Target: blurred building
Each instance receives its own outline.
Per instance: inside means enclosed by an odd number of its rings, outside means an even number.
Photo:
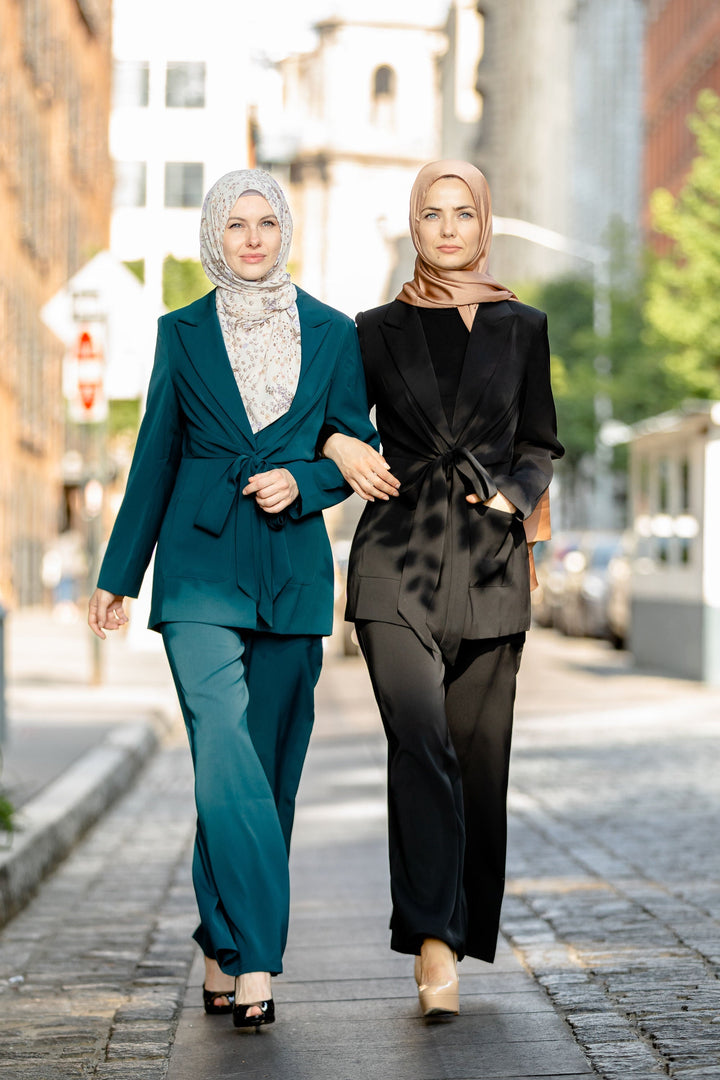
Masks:
[[[441,92],[441,153],[443,158],[453,158],[475,162],[482,130],[484,99],[476,87],[478,68],[484,53],[485,16],[481,13],[478,0],[452,0],[445,25],[447,48],[440,61]]]
[[[63,346],[41,322],[39,312],[43,305],[84,262],[108,244],[111,174],[107,140],[110,91],[111,45],[110,0],[36,0],[32,3],[2,3],[0,14],[0,596],[18,605],[40,602],[43,597],[40,568],[46,547],[64,525],[61,463],[63,454],[64,404],[61,389]]]
[[[570,179],[572,120],[572,64],[576,0],[488,0],[482,4],[484,19],[484,52],[478,69],[477,87],[484,100],[476,161],[489,180],[495,215],[522,220],[567,236],[572,226]],[[566,255],[517,237],[497,235],[494,241],[491,270],[496,277],[516,285],[561,274],[572,265]]]
[[[656,188],[663,187],[677,195],[696,151],[695,137],[687,125],[687,117],[694,110],[698,92],[707,87],[720,94],[720,4],[715,0],[648,0],[645,42],[645,147],[643,178],[643,200],[646,228],[649,232],[649,197]],[[662,247],[662,238],[655,236],[654,241]]]
[[[113,38],[114,70],[110,144],[116,172],[110,249],[119,260],[140,264],[149,298],[160,310],[163,296],[163,266],[167,257],[199,259],[199,216],[205,191],[226,171],[248,167],[252,157],[248,89],[250,65],[247,36],[231,24],[233,7],[224,0],[205,0],[200,9],[193,0],[115,0]]]
[[[633,427],[630,443],[632,528],[634,536],[631,570],[626,583],[631,609],[629,643],[637,664],[720,686],[720,566],[716,554],[718,525],[720,521],[720,402],[693,402],[676,411],[649,418]]]
[[[489,178],[495,215],[528,223],[566,237],[565,252],[535,241],[511,235],[495,236],[492,271],[514,285],[589,269],[588,261],[567,254],[574,246],[607,244],[613,221],[621,221],[634,234],[639,213],[642,130],[642,0],[487,0],[481,6],[484,18],[484,52],[478,69],[477,86],[484,102],[475,159]]]
[[[569,224],[571,236],[583,243],[595,245],[612,245],[614,228],[621,226],[625,231],[626,248],[636,246],[640,240],[641,177],[643,134],[643,58],[644,0],[577,0],[574,13],[572,140],[570,162],[570,196],[572,215]]]
[[[336,14],[317,25],[318,47],[311,53],[291,56],[280,62],[285,104],[281,133],[263,131],[260,152],[264,163],[289,181],[296,228],[293,249],[294,272],[302,286],[350,315],[386,301],[393,281],[411,272],[412,263],[407,248],[409,191],[418,169],[440,153],[440,94],[438,60],[445,48],[445,35],[428,17],[437,10],[437,3],[408,5],[398,0],[388,0],[368,11],[349,4],[350,14]]]

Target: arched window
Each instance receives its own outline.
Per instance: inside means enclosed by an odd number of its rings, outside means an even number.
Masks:
[[[395,126],[396,71],[388,65],[381,65],[374,70],[372,81],[372,93],[371,112],[372,122],[376,125],[386,129],[392,130]]]
[[[375,71],[373,81],[373,97],[376,102],[382,98],[392,98],[395,94],[396,75],[394,69],[387,65],[381,65]]]

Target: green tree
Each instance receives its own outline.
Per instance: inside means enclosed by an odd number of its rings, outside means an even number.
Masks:
[[[163,270],[163,301],[168,310],[175,310],[188,304],[206,294],[212,287],[203,270],[199,261],[192,259],[177,259],[172,256],[167,256],[164,261]]]
[[[676,198],[666,189],[657,189],[650,200],[653,228],[672,242],[669,252],[657,259],[650,277],[646,309],[650,343],[662,353],[662,362],[678,397],[720,397],[720,199],[720,98],[708,88],[698,95],[695,113],[689,117],[688,123],[696,137],[699,154],[693,160],[686,182]]]
[[[553,387],[558,416],[558,429],[567,453],[559,469],[572,480],[595,450],[598,433],[595,401],[600,395],[610,399],[613,420],[627,425],[680,404],[675,383],[658,358],[658,351],[649,340],[644,316],[647,275],[620,230],[612,242],[610,305],[610,331],[608,337],[599,337],[595,332],[593,315],[594,287],[590,278],[567,277],[522,290],[522,298],[547,312],[551,353]],[[623,445],[613,451],[613,468],[622,473],[626,468],[627,452]],[[607,365],[597,364],[598,357],[606,357]]]
[[[14,829],[14,810],[12,805],[4,793],[2,786],[0,786],[0,833],[12,833]],[[2,767],[2,758],[0,755],[0,771]]]
[[[558,427],[566,452],[563,468],[572,472],[576,470],[584,456],[593,452],[595,441],[594,396],[597,389],[597,377],[593,366],[596,352],[593,330],[593,299],[591,283],[583,278],[568,277],[547,282],[530,289],[522,289],[519,294],[521,298],[547,312],[552,364],[552,379],[558,417]]]

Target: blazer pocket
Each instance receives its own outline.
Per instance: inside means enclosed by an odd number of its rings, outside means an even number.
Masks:
[[[168,577],[217,582],[231,578],[234,545],[233,534],[233,515],[229,516],[228,522],[220,536],[215,536],[195,526],[194,521],[198,507],[197,501],[180,498],[170,507],[162,530],[158,547],[158,558],[162,572]]]
[[[510,568],[513,553],[517,545],[516,536],[518,526],[523,527],[514,514],[479,504],[469,505],[470,576],[469,581],[470,587],[481,587],[504,586],[512,583]]]
[[[405,510],[384,502],[368,504],[357,527],[350,554],[348,572],[364,577],[398,580],[402,574],[413,516]]]

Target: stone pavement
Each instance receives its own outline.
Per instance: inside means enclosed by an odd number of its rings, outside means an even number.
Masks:
[[[193,829],[190,767],[182,733],[174,726],[135,787],[104,816],[28,905],[0,934],[0,1080],[60,1080],[73,1077],[191,1080],[230,1077],[444,1080],[604,1077],[608,1080],[720,1077],[720,946],[717,823],[720,806],[720,694],[689,683],[629,673],[624,659],[598,643],[567,641],[547,631],[534,631],[523,663],[511,784],[509,883],[498,964],[463,963],[461,1018],[429,1025],[417,1019],[408,962],[387,951],[388,896],[384,828],[384,751],[362,664],[358,659],[328,661],[320,689],[317,729],[303,782],[293,856],[293,915],[285,976],[276,981],[278,1024],[256,1036],[234,1031],[228,1017],[206,1018],[198,1004],[201,977],[190,935],[195,921],[188,863]]]
[[[504,907],[503,931],[570,1025],[593,1065],[608,1080],[643,1080],[668,1076],[691,1080],[717,1080],[720,1069],[720,692],[679,680],[645,677],[629,672],[626,659],[594,643],[564,640],[535,632],[525,671],[523,704],[514,747],[510,805],[509,895]]]

